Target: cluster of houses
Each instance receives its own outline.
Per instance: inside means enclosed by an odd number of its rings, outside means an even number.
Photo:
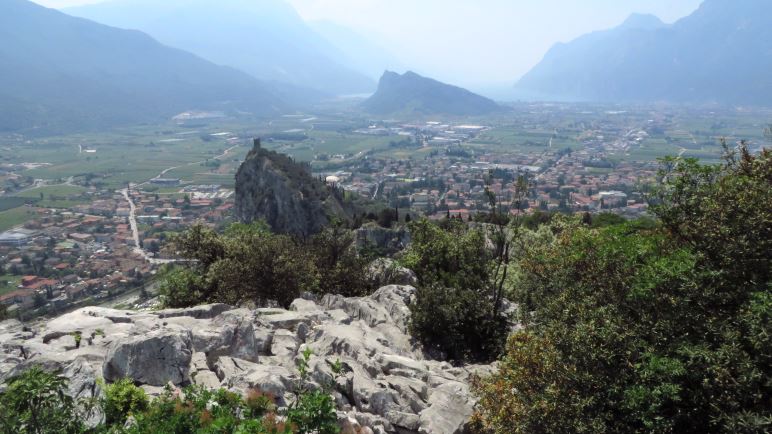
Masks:
[[[137,252],[129,219],[131,208],[121,193],[103,192],[89,204],[76,205],[67,210],[32,208],[36,215],[22,227],[0,233],[0,276],[13,276],[14,288],[8,288],[6,282],[0,282],[0,289],[6,284],[6,289],[0,292],[0,303],[12,312],[43,308],[59,310],[88,299],[98,299],[111,296],[142,285],[156,271],[155,266]],[[228,218],[233,204],[228,193],[212,198],[191,198],[196,191],[183,195],[162,195],[132,191],[131,196],[136,208],[140,244],[150,256],[160,255],[164,241],[169,233],[180,231],[197,221],[214,226]]]
[[[600,212],[607,210],[634,217],[647,212],[646,198],[638,191],[640,184],[653,180],[656,168],[652,163],[617,162],[611,163],[606,158],[608,152],[640,143],[647,134],[643,131],[628,133],[622,140],[608,142],[605,137],[596,133],[585,137],[582,150],[545,148],[530,155],[519,153],[486,152],[475,155],[464,155],[452,150],[461,148],[453,145],[467,141],[486,129],[482,126],[467,125],[455,126],[431,122],[426,124],[390,126],[374,126],[368,131],[392,134],[408,133],[423,140],[422,146],[427,146],[435,150],[425,159],[396,159],[370,156],[338,172],[326,174],[328,182],[338,183],[346,190],[373,197],[383,197],[389,199],[392,205],[410,209],[420,214],[439,217],[451,214],[466,217],[470,214],[490,211],[491,193],[495,196],[495,203],[510,205],[518,193],[517,178],[524,175],[528,180],[529,190],[527,200],[520,205],[528,212],[536,210],[575,212],[583,211]]]

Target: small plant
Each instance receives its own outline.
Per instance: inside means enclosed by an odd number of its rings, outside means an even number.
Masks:
[[[209,390],[201,386],[190,386],[180,390],[168,385],[160,397],[151,402],[142,389],[134,385],[129,378],[107,385],[101,380],[96,380],[104,392],[102,399],[95,397],[76,401],[67,394],[67,379],[35,367],[8,381],[0,395],[0,433],[49,434],[116,433],[128,434],[183,433],[213,434],[218,433],[253,434],[294,434],[298,433],[335,434],[339,432],[334,400],[329,393],[333,382],[317,391],[301,387],[309,378],[308,362],[311,356],[310,350],[306,350],[299,364],[301,381],[296,392],[297,399],[283,419],[278,416],[274,396],[255,389],[249,390],[245,397],[224,389]],[[94,427],[86,427],[83,422],[101,411],[105,414],[104,423]],[[331,366],[337,376],[342,369],[338,361]]]
[[[73,336],[75,344],[75,348],[77,349],[80,347],[82,339],[82,334],[79,330],[71,334]]]
[[[147,410],[135,416],[136,423],[126,431],[132,434],[167,433],[226,433],[249,434],[289,434],[295,432],[289,424],[278,422],[275,416],[273,402],[268,402],[269,395],[264,395],[252,390],[245,400],[235,393],[222,389],[212,391],[200,386],[190,386],[181,391],[167,387],[164,393],[149,405]]]
[[[313,353],[309,347],[302,352],[302,357],[298,362],[298,369],[300,376],[299,382],[295,391],[296,399],[287,411],[287,418],[295,427],[298,433],[338,434],[340,430],[337,421],[336,408],[334,400],[330,393],[334,383],[323,385],[322,389],[312,390],[306,386],[309,375],[308,371],[310,358]],[[332,366],[333,373],[338,377],[343,369],[341,363],[338,359]]]
[[[136,386],[128,379],[123,379],[104,387],[105,395],[102,401],[102,404],[105,414],[107,424],[123,424],[130,415],[134,415],[147,410],[149,406],[149,402],[144,390]]]
[[[257,389],[250,389],[245,397],[244,402],[247,412],[248,417],[255,418],[259,418],[276,411],[275,397],[270,393],[265,393]]]
[[[94,340],[96,336],[99,336],[104,337],[105,335],[104,331],[101,329],[96,329],[96,330],[92,332],[87,340],[89,345],[92,345]]]
[[[0,432],[7,433],[34,433],[38,434],[57,433],[79,433],[84,431],[82,420],[77,410],[76,402],[66,394],[67,380],[60,376],[45,371],[38,367],[32,367],[23,373],[7,381],[7,387],[0,395]]]

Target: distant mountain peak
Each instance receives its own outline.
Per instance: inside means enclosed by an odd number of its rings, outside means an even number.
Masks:
[[[347,94],[371,91],[376,86],[373,79],[349,67],[347,57],[331,43],[311,29],[288,2],[280,0],[118,0],[66,9],[67,13],[117,27],[141,30],[167,46],[183,49],[217,64],[232,67],[247,73],[260,80],[282,82],[331,94]]]
[[[183,111],[196,110],[274,114],[286,106],[272,86],[241,72],[209,62],[190,53],[168,47],[141,32],[114,28],[43,7],[26,0],[1,0],[0,5],[0,27],[3,36],[0,49],[0,131],[31,130],[50,132],[75,131],[166,120]]]
[[[412,71],[408,71],[402,74],[386,70],[380,80],[378,90],[371,98],[364,102],[363,106],[367,111],[377,114],[444,114],[460,116],[480,115],[499,111],[503,109],[493,101],[462,88],[440,82],[436,80],[422,76]]]
[[[624,29],[639,29],[648,30],[660,28],[667,25],[657,16],[650,14],[633,13],[617,28]]]
[[[517,85],[517,93],[528,97],[545,100],[628,102],[718,103],[769,106],[772,99],[772,44],[772,27],[768,24],[772,12],[772,0],[706,0],[696,11],[671,25],[664,24],[655,16],[635,14],[619,26],[608,31],[594,32],[580,37],[566,44],[553,46],[539,64],[521,78]]]

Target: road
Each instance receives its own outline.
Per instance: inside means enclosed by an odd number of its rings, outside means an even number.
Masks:
[[[121,193],[129,205],[130,212],[129,217],[129,222],[132,233],[132,239],[134,243],[133,251],[152,264],[166,264],[178,262],[178,260],[170,259],[159,259],[154,257],[140,246],[138,226],[136,218],[136,206],[129,192],[129,188],[123,188]],[[183,165],[168,168],[162,171],[156,178],[160,178],[170,171],[182,167],[204,163],[206,160],[194,162]],[[235,145],[225,150],[222,154],[213,158],[218,159],[225,157],[234,149],[241,145]],[[151,180],[135,185],[137,187],[148,184]]]
[[[148,184],[152,179],[162,178],[169,172],[176,169],[183,167],[201,164],[206,162],[208,160],[198,161],[189,163],[182,165],[170,167],[160,172],[156,177],[139,184],[136,184],[136,186],[140,186]],[[225,150],[222,154],[221,154],[213,158],[214,160],[218,160],[226,156],[234,149],[241,145],[235,145]]]
[[[140,246],[138,227],[136,217],[136,207],[129,193],[128,188],[125,188],[120,191],[128,203],[130,209],[129,222],[132,233],[132,239],[134,243],[133,251],[144,258],[144,259],[152,264],[166,264],[176,262],[175,260],[169,259],[160,259],[152,257],[149,253]]]

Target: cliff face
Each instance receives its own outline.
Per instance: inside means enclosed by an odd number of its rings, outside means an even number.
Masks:
[[[318,232],[329,223],[330,218],[335,217],[348,220],[348,218],[341,200],[333,189],[312,176],[308,167],[295,162],[285,155],[261,149],[259,138],[236,174],[236,187],[235,212],[238,219],[243,222],[248,223],[261,219],[265,220],[274,232],[307,237]]]

